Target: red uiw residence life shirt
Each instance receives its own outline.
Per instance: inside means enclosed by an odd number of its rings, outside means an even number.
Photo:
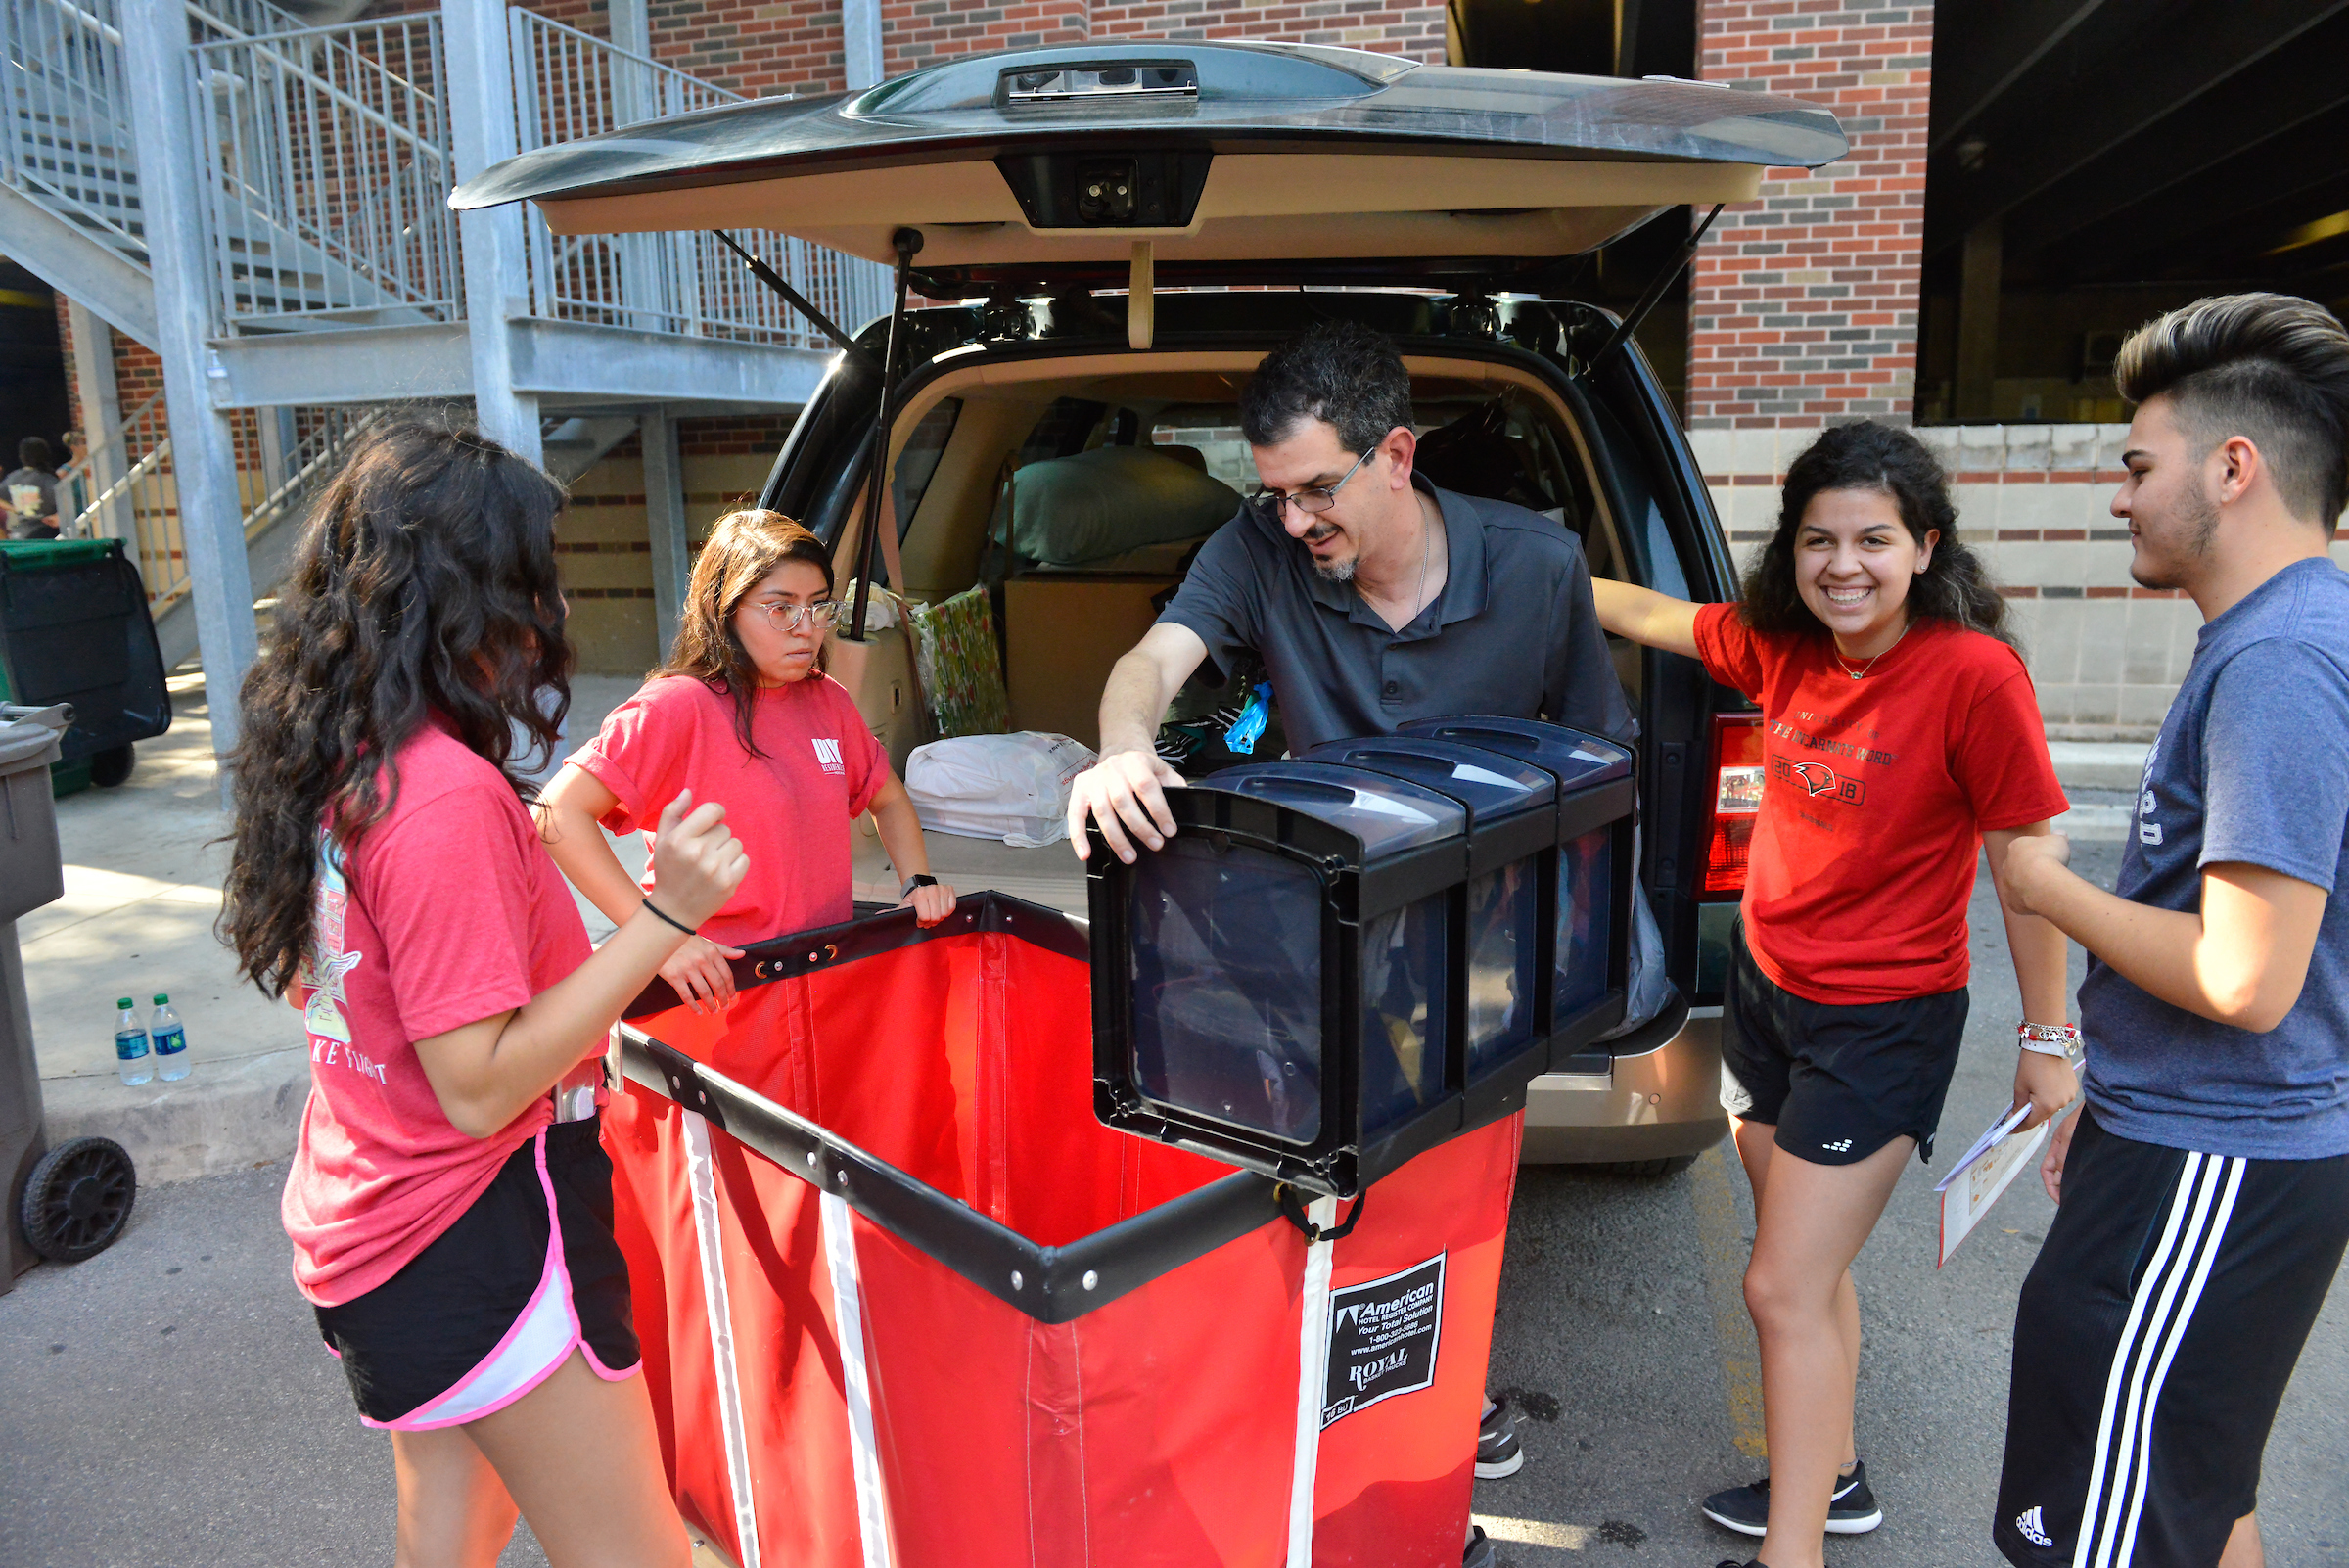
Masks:
[[[682,789],[691,788],[696,804],[719,802],[749,860],[748,874],[726,905],[700,928],[711,940],[735,945],[850,920],[853,916],[851,821],[865,811],[891,775],[888,758],[843,687],[819,672],[758,693],[752,731],[761,756],[747,753],[736,730],[733,699],[697,677],[666,676],[651,680],[608,716],[597,737],[566,760],[604,783],[620,803],[601,822],[614,834],[642,831],[648,852],[645,889],[654,892],[650,857],[661,813]]]
[[[313,1080],[281,1207],[299,1287],[315,1304],[341,1306],[383,1283],[445,1230],[484,1190],[508,1156],[552,1117],[541,1095],[497,1133],[478,1140],[449,1124],[412,1043],[519,1007],[572,973],[591,951],[576,905],[511,785],[436,717],[394,753],[397,786],[388,814],[344,852],[321,831],[310,950],[299,983]]]
[[[1827,633],[1754,633],[1731,603],[1700,608],[1695,641],[1710,675],[1755,699],[1765,717],[1767,777],[1752,840],[1742,912],[1746,939],[1759,967],[1783,989],[1814,1001],[1840,1005],[1889,1001],[1954,991],[1969,978],[1967,914],[1981,834],[2050,819],[2069,808],[2050,758],[2034,688],[2019,654],[2000,640],[1938,619],[1922,619],[1860,679],[1852,679]]]

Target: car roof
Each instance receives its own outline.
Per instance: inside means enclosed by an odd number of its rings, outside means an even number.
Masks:
[[[893,260],[896,230],[921,230],[920,275],[936,283],[1013,279],[1039,284],[1123,269],[1140,240],[1155,252],[1157,278],[1406,279],[1444,268],[1497,271],[1584,253],[1673,206],[1753,200],[1765,166],[1816,166],[1843,156],[1848,143],[1832,113],[1802,101],[1674,79],[1634,80],[1426,65],[1372,52],[1301,44],[1162,42],[1014,51],[955,59],[852,94],[747,101],[532,151],[482,172],[450,197],[458,209],[533,200],[558,234],[768,227],[874,260]]]

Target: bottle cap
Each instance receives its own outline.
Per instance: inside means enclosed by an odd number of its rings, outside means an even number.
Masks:
[[[160,1005],[167,1004],[168,998],[166,994],[162,993],[156,993],[153,998],[155,1004]]]
[[[134,1006],[133,998],[125,996],[118,999],[117,1004],[117,1009],[128,1009]]]

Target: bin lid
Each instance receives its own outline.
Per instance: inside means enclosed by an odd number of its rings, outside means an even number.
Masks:
[[[0,541],[0,568],[15,571],[53,570],[104,559],[122,550],[121,540],[102,538],[96,539],[13,540]]]
[[[0,777],[46,766],[59,759],[61,732],[47,725],[28,720],[0,720]]]
[[[1363,768],[1418,782],[1463,804],[1469,810],[1470,829],[1552,806],[1558,789],[1553,775],[1542,767],[1500,753],[1444,739],[1413,736],[1357,738],[1327,743],[1309,752],[1304,760]]]
[[[1360,838],[1367,856],[1375,857],[1465,833],[1468,814],[1459,803],[1423,786],[1364,769],[1309,761],[1270,761],[1221,770],[1199,781],[1203,786],[1270,801]]]
[[[1633,756],[1627,747],[1581,731],[1537,720],[1492,715],[1468,715],[1411,721],[1400,728],[1403,735],[1440,739],[1513,756],[1534,763],[1555,777],[1560,791],[1577,791],[1631,775]]]

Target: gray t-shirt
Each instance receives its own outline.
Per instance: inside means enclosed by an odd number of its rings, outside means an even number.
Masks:
[[[2289,566],[2201,629],[2193,661],[2144,766],[2134,840],[2127,846],[2116,890],[2124,899],[2175,911],[2198,910],[2203,866],[2231,861],[2261,866],[2326,890],[2329,895],[2299,1001],[2274,1032],[2260,1034],[2210,1022],[2151,996],[2101,963],[2093,962],[2079,996],[2089,1053],[2085,1091],[2100,1123],[2126,1138],[2229,1157],[2306,1160],[2349,1153],[2349,573],[2316,558]]]
[[[1216,664],[1228,671],[1239,651],[1252,648],[1267,666],[1291,752],[1299,755],[1329,740],[1389,734],[1413,719],[1477,714],[1543,719],[1621,741],[1636,732],[1595,616],[1587,565],[1578,539],[1559,524],[1513,504],[1436,489],[1414,476],[1414,484],[1435,499],[1445,517],[1449,576],[1436,601],[1400,630],[1390,628],[1350,584],[1328,582],[1313,571],[1307,549],[1250,505],[1204,544],[1178,592],[1159,619],[1196,631]]]
[[[54,475],[46,471],[20,467],[0,478],[0,504],[6,504],[8,529],[11,537],[29,538],[51,535],[58,522],[57,482]]]

